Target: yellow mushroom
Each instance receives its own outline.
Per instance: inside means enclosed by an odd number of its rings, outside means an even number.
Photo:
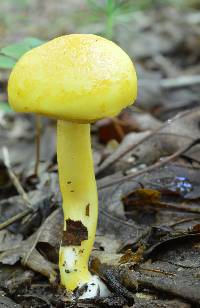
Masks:
[[[88,261],[94,242],[98,213],[98,201],[91,149],[90,134],[90,123],[102,118],[115,116],[124,108],[134,102],[137,94],[137,77],[132,61],[124,51],[113,42],[99,36],[88,34],[73,34],[59,37],[27,52],[16,64],[9,79],[8,89],[9,101],[13,109],[19,112],[31,112],[57,119],[57,154],[60,186],[63,199],[64,223],[63,239],[61,244],[59,258],[59,266],[62,284],[69,290],[73,291],[76,287],[92,281],[92,277],[88,269]]]

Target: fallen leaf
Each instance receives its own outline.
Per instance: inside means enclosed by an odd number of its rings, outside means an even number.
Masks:
[[[19,304],[16,304],[14,301],[7,297],[3,295],[0,295],[0,304],[1,308],[21,308],[23,307]]]
[[[4,264],[8,264],[12,265],[21,260],[22,264],[36,271],[49,278],[50,282],[55,282],[57,278],[57,274],[55,270],[57,268],[57,264],[51,262],[43,255],[39,253],[36,247],[38,243],[47,243],[51,246],[51,250],[58,256],[58,248],[61,237],[62,221],[62,214],[59,208],[50,215],[36,232],[27,239],[25,241],[21,242],[19,246],[14,248],[9,249],[0,254],[0,262]],[[43,251],[44,254],[49,251]]]
[[[166,123],[161,126],[159,130],[157,129],[155,133],[151,134],[147,131],[142,133],[133,133],[129,134],[124,138],[122,142],[114,152],[104,160],[97,170],[96,172],[99,173],[106,169],[111,165],[117,162],[116,167],[118,169],[120,165],[120,170],[125,171],[135,164],[143,163],[150,164],[156,161],[160,158],[171,154],[175,152],[179,149],[186,146],[193,140],[198,139],[200,131],[199,125],[198,125],[200,114],[200,108],[194,109],[184,112],[167,121]],[[131,157],[135,157],[135,160],[131,161],[127,159]]]
[[[20,265],[11,266],[7,265],[0,265],[0,288],[1,288],[9,292],[9,294],[15,294],[16,291],[23,287],[29,287],[35,275],[34,272],[30,270],[26,270]]]

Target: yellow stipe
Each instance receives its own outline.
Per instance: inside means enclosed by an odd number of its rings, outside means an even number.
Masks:
[[[91,276],[88,270],[88,262],[95,236],[98,211],[98,203],[97,192],[92,159],[90,136],[90,124],[77,124],[59,120],[57,130],[57,154],[60,186],[63,198],[64,221],[69,219],[76,221],[81,221],[88,231],[88,239],[81,242],[81,246],[65,246],[60,248],[59,266],[61,275],[61,283],[69,290],[73,290],[79,285],[88,282]],[[66,223],[64,222],[64,230],[66,230]]]

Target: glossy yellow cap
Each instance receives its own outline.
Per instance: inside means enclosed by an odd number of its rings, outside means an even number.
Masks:
[[[133,103],[137,95],[137,79],[135,70],[132,61],[124,51],[113,42],[99,36],[88,34],[73,34],[59,37],[27,52],[17,63],[14,68],[9,79],[8,88],[9,101],[13,109],[20,112],[32,112],[48,116],[54,118],[85,123],[106,117],[115,116],[124,108]]]

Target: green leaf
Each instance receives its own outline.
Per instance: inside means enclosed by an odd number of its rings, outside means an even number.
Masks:
[[[25,41],[19,43],[8,45],[8,46],[1,49],[1,52],[5,55],[13,58],[17,60],[18,59],[26,52],[30,50],[28,43]]]
[[[1,102],[0,100],[0,111],[8,112],[12,112],[13,111],[10,107],[8,103],[4,102]]]
[[[98,1],[94,0],[86,0],[87,3],[90,7],[94,9],[98,9],[101,8],[101,5],[96,2]]]
[[[24,39],[22,42],[21,42],[9,45],[8,46],[1,49],[1,53],[2,53],[7,56],[8,56],[17,60],[25,53],[33,48],[38,46],[45,42],[36,38],[30,38],[32,37]]]
[[[14,59],[12,59],[9,57],[2,55],[0,55],[0,69],[12,69],[15,64],[16,63]]]
[[[31,48],[33,48],[37,47],[43,44],[44,43],[46,42],[43,40],[41,40],[37,38],[31,37],[29,37],[25,39],[25,42],[27,42],[31,50]]]

